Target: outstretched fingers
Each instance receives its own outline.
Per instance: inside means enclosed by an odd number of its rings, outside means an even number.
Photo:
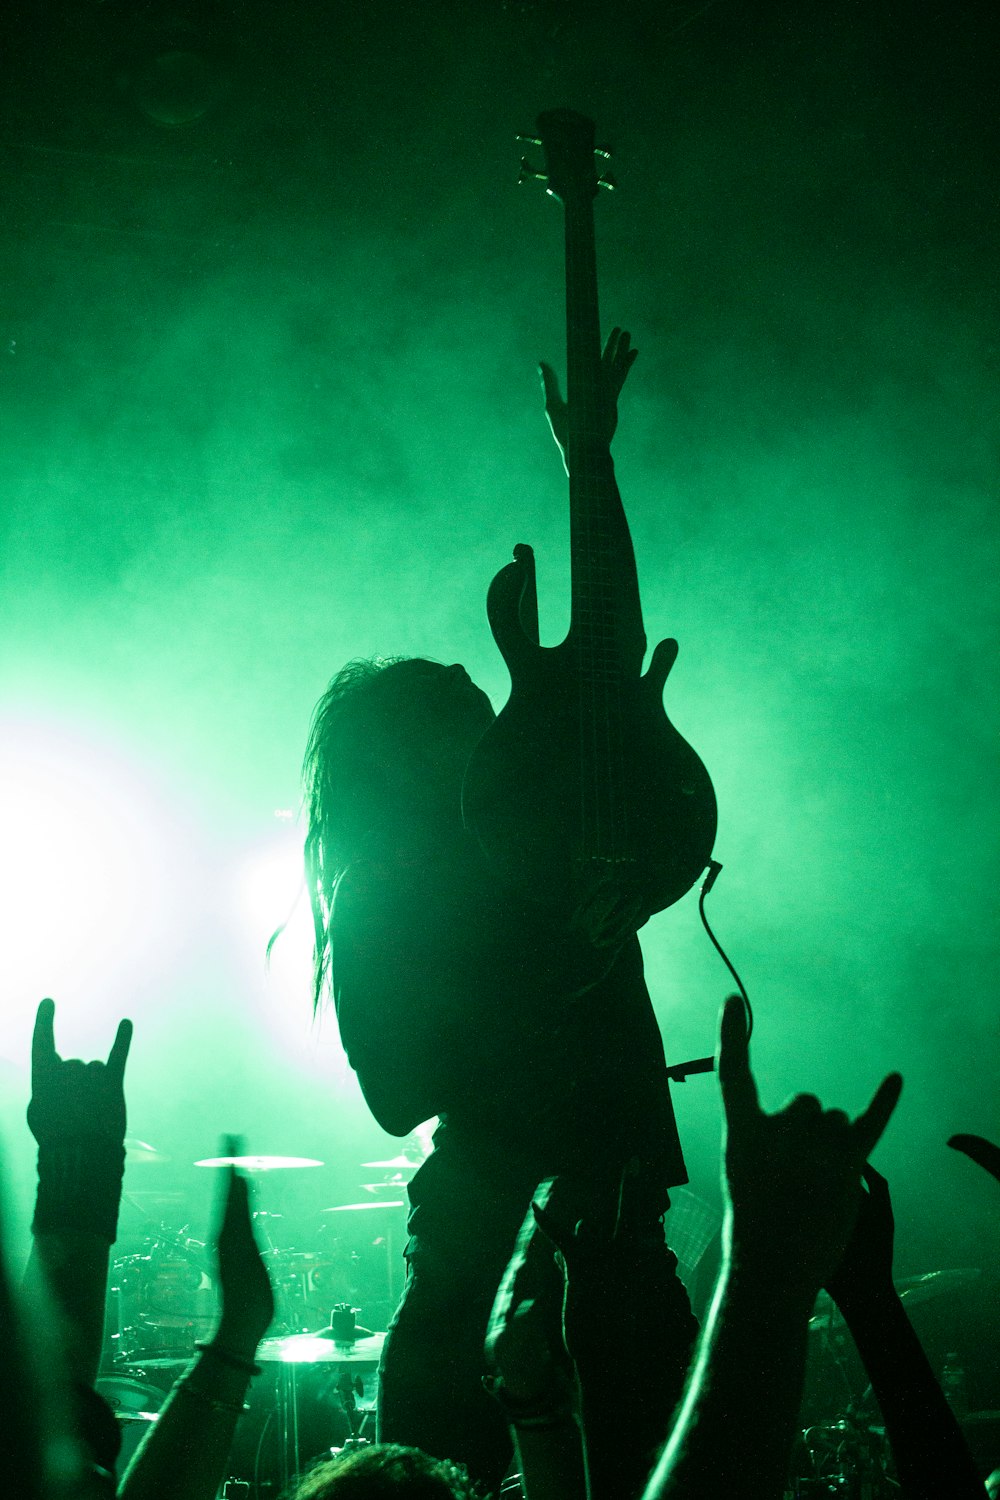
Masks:
[[[881,1137],[897,1105],[903,1086],[902,1076],[897,1073],[891,1073],[880,1084],[868,1106],[854,1122],[852,1127],[856,1141],[863,1158],[867,1158]]]
[[[133,1034],[133,1023],[127,1019],[123,1019],[119,1024],[115,1039],[107,1060],[107,1071],[113,1081],[119,1085],[123,1083],[125,1069]]]
[[[947,1143],[949,1147],[965,1154],[974,1162],[1000,1181],[1000,1147],[985,1138],[973,1134],[963,1133],[952,1136]]]
[[[720,1087],[726,1119],[731,1123],[748,1120],[760,1114],[758,1091],[750,1068],[748,1035],[744,1003],[738,995],[732,995],[726,999],[721,1016],[718,1070]]]
[[[611,330],[606,341],[602,355],[602,362],[607,376],[617,397],[633,364],[638,356],[638,350],[631,346],[631,336],[629,331],[616,326]]]
[[[54,1020],[55,1004],[51,998],[45,998],[38,1005],[32,1038],[31,1059],[33,1080],[38,1080],[59,1061],[55,1048],[54,1033]]]

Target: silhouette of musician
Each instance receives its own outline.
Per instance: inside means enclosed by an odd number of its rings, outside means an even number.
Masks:
[[[406,1285],[386,1342],[380,1379],[379,1437],[464,1462],[474,1478],[495,1490],[510,1461],[510,1441],[502,1413],[483,1387],[483,1342],[493,1298],[539,1180],[558,1173],[581,1219],[606,1212],[626,1163],[639,1159],[645,1232],[663,1259],[654,1308],[646,1286],[618,1286],[606,1290],[657,1330],[646,1348],[620,1348],[613,1357],[642,1372],[643,1410],[626,1413],[625,1423],[654,1453],[684,1378],[694,1323],[661,1229],[670,1187],[686,1180],[667,1082],[661,1039],[643,976],[636,910],[597,886],[563,924],[509,891],[462,822],[461,788],[468,757],[494,716],[490,701],[460,666],[400,657],[351,662],[339,672],[316,708],[305,758],[306,864],[316,930],[315,1001],[331,990],[344,1046],[376,1121],[400,1137],[435,1115],[434,1150],[411,1182]],[[625,335],[606,356],[610,441],[618,392],[634,357]],[[545,372],[547,412],[558,442],[563,410],[551,372]]]

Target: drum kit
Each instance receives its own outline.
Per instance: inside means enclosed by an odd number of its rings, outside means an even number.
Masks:
[[[273,1214],[255,1213],[255,1228],[275,1295],[276,1317],[256,1356],[264,1371],[251,1389],[248,1412],[239,1426],[230,1465],[237,1490],[248,1486],[255,1499],[280,1493],[314,1457],[372,1440],[378,1364],[386,1332],[360,1325],[355,1319],[364,1308],[383,1329],[398,1297],[408,1179],[421,1163],[404,1155],[361,1164],[380,1180],[361,1183],[365,1198],[317,1210],[306,1243],[275,1244]],[[218,1300],[211,1247],[178,1229],[153,1222],[140,1243],[112,1263],[105,1356],[97,1388],[114,1410],[124,1437],[120,1467],[124,1468],[161,1408],[171,1385],[215,1328]],[[203,1158],[196,1167],[235,1167],[252,1175],[322,1167],[315,1158],[259,1155]],[[148,1143],[128,1138],[127,1159],[144,1163],[168,1160]]]
[[[256,1354],[263,1371],[250,1391],[248,1412],[238,1427],[230,1462],[231,1492],[249,1494],[256,1500],[280,1494],[313,1459],[372,1441],[378,1369],[385,1332],[358,1324],[357,1314],[367,1308],[369,1322],[386,1322],[398,1300],[407,1181],[421,1162],[404,1155],[361,1165],[381,1179],[360,1184],[366,1197],[317,1210],[318,1229],[293,1246],[273,1244],[268,1213],[255,1213],[255,1223],[275,1295],[276,1319]],[[107,1354],[97,1386],[116,1414],[123,1432],[122,1468],[159,1412],[170,1387],[216,1324],[217,1298],[210,1248],[182,1231],[158,1224],[137,1249],[113,1262]],[[841,1317],[831,1299],[822,1293],[809,1326],[810,1360],[802,1430],[793,1455],[791,1490],[798,1500],[831,1495],[879,1500],[897,1494],[884,1427]],[[980,1280],[978,1269],[941,1270],[896,1283],[907,1310],[961,1293]],[[323,1166],[313,1158],[281,1156],[205,1157],[196,1167],[235,1166],[253,1175]],[[130,1160],[163,1162],[166,1158],[147,1143],[127,1141]],[[703,1258],[708,1230],[703,1230],[688,1272]],[[967,1421],[989,1416],[1000,1433],[1000,1413],[974,1413]],[[686,1223],[683,1203],[678,1228]]]
[[[844,1320],[832,1299],[823,1291],[810,1318],[807,1381],[803,1412],[811,1424],[801,1429],[793,1456],[792,1494],[799,1500],[838,1494],[852,1500],[890,1500],[900,1494],[883,1420]],[[984,1274],[976,1268],[956,1268],[896,1280],[895,1286],[908,1313],[932,1303],[949,1324],[956,1308],[948,1300],[979,1288]],[[949,1361],[957,1361],[957,1355],[948,1355],[940,1376],[943,1389],[974,1450],[971,1429],[983,1420],[1000,1417],[997,1412],[966,1413],[964,1399],[957,1401],[949,1385]]]

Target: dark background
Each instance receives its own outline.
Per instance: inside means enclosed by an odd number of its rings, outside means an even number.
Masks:
[[[991,1265],[999,1221],[991,1183],[943,1144],[959,1128],[999,1137],[996,985],[997,151],[993,6],[807,3],[591,6],[573,3],[73,3],[7,5],[0,82],[0,492],[2,496],[3,1022],[4,1142],[18,1207],[27,1200],[31,1161],[20,1122],[31,1019],[38,996],[55,993],[65,1050],[97,1054],[124,1012],[138,1023],[130,1075],[131,1127],[172,1159],[130,1171],[130,1186],[155,1216],[204,1222],[208,1176],[188,1166],[235,1127],[256,1151],[317,1155],[326,1167],[264,1182],[305,1243],[315,1208],[357,1198],[366,1160],[398,1149],[370,1123],[331,1026],[309,1021],[307,924],[301,902],[267,975],[262,950],[298,887],[296,809],[298,768],[312,703],[348,656],[404,650],[464,662],[500,705],[507,681],[484,621],[485,585],[516,539],[535,543],[545,639],[561,637],[569,603],[564,481],[541,416],[534,364],[562,358],[560,213],[538,187],[516,187],[518,145],[539,109],[566,104],[592,115],[614,150],[619,192],[597,208],[604,319],[631,327],[642,355],[623,399],[616,460],[637,549],[648,634],[681,640],[667,705],[712,770],[721,808],[714,918],[758,1008],[755,1060],[765,1103],[804,1088],[854,1110],[891,1066],[905,1073],[905,1097],[877,1158],[895,1189],[900,1274]],[[672,1061],[710,1050],[726,978],[687,898],[643,933],[650,983]],[[717,1202],[716,1084],[701,1077],[677,1093],[694,1192]]]

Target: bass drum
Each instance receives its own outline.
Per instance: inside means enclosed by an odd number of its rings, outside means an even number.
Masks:
[[[116,1468],[116,1477],[120,1480],[141,1442],[156,1420],[159,1412],[166,1399],[166,1391],[145,1381],[125,1376],[99,1376],[95,1383],[96,1390],[113,1412],[121,1432],[122,1444]]]

